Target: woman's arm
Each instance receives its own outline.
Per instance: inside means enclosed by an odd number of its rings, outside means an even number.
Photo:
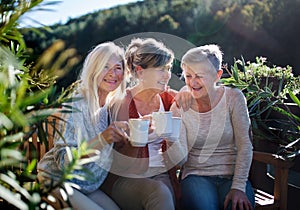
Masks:
[[[241,190],[241,191],[245,192],[246,181],[247,181],[250,168],[252,160],[252,149],[253,149],[249,133],[250,125],[250,120],[247,107],[246,100],[242,92],[238,90],[233,90],[235,91],[233,95],[231,106],[232,106],[231,116],[234,134],[235,142],[237,149],[237,155],[235,168],[233,181],[232,188]]]

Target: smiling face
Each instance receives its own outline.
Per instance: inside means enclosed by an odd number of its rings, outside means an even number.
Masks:
[[[222,74],[221,72],[214,70],[208,63],[204,62],[198,62],[200,63],[196,63],[183,66],[184,71],[183,71],[186,83],[186,84],[191,92],[193,97],[198,99],[203,98],[208,98],[210,93],[215,90],[216,84],[220,77],[220,73]]]
[[[171,73],[170,66],[165,66],[161,67],[154,67],[145,69],[141,69],[139,80],[143,87],[143,89],[151,89],[158,92],[162,92],[166,90],[167,86],[168,83],[171,77]]]
[[[124,71],[122,63],[122,59],[121,61],[120,58],[115,55],[112,55],[106,64],[102,72],[99,76],[97,80],[98,86],[99,91],[103,93],[108,93],[115,90],[121,83],[123,81],[124,75]]]

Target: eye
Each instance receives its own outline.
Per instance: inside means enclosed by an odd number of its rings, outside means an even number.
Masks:
[[[186,78],[191,78],[193,76],[189,75],[185,75]]]
[[[199,79],[204,77],[200,75],[195,75],[195,78]]]
[[[169,66],[166,66],[162,67],[163,68],[159,70],[162,72],[169,72],[167,73],[171,72],[171,67]]]
[[[121,65],[116,65],[114,68],[115,71],[119,72],[123,72],[123,69]]]
[[[104,70],[109,70],[109,66],[107,65],[105,65]]]

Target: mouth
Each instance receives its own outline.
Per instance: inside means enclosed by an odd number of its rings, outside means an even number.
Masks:
[[[115,84],[119,81],[111,79],[106,79],[104,78],[103,80],[108,83],[113,84]]]
[[[168,83],[164,82],[159,81],[158,84],[163,85],[168,85],[166,84]]]
[[[201,87],[192,87],[190,88],[194,91],[199,91],[203,88]]]

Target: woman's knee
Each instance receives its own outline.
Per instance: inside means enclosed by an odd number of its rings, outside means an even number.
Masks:
[[[199,176],[191,175],[182,180],[181,184],[182,194],[182,199],[181,201],[183,209],[218,209],[218,193],[216,188],[213,183],[212,183],[207,179],[204,177]]]
[[[151,184],[151,188],[148,199],[146,200],[145,205],[145,209],[173,209],[175,208],[174,203],[172,192],[170,190],[163,182],[153,180],[153,181]]]
[[[157,195],[161,197],[170,198],[172,198],[172,194],[170,190],[167,185],[166,186],[163,182],[157,181],[152,185],[153,189],[153,194]]]
[[[211,185],[210,184],[206,179],[200,176],[190,175],[181,181],[181,185],[182,193],[193,194],[198,194],[200,189],[201,190],[203,190],[201,189],[206,188]]]
[[[86,196],[91,199],[91,200],[100,206],[104,209],[114,210],[118,210],[120,209],[117,205],[109,196],[99,189],[95,191]]]

